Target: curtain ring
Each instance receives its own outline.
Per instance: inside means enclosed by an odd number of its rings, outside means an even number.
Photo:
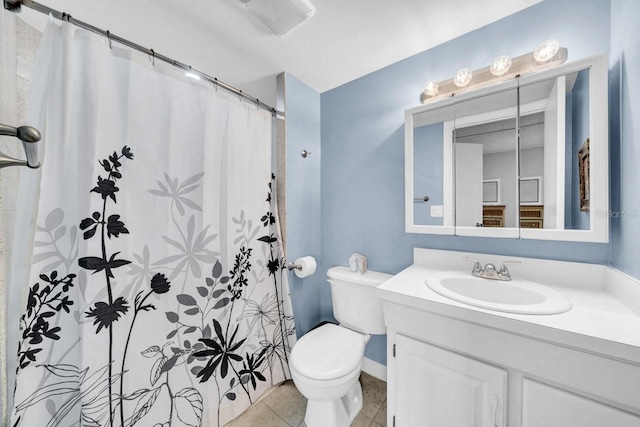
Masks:
[[[108,40],[109,48],[112,49],[112,47],[111,34],[109,30],[106,31]]]
[[[256,111],[260,110],[259,109],[259,103],[260,103],[259,99],[256,98],[255,101]]]
[[[214,77],[214,86],[216,93],[218,90],[218,81],[217,77]]]
[[[67,14],[67,22],[71,23],[72,16],[70,15],[72,14]]]
[[[66,18],[66,12],[62,12],[62,19],[61,17],[62,22],[64,22]]]
[[[155,66],[155,53],[154,49],[150,49],[151,55],[149,55],[150,58],[153,66]]]
[[[242,102],[242,97],[243,93],[242,90],[239,90],[238,93],[239,102]]]

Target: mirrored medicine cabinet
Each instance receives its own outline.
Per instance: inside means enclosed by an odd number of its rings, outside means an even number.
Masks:
[[[480,89],[463,93],[407,110],[405,116],[405,232],[414,233],[593,242],[607,242],[609,225],[608,134],[608,91],[606,55],[602,55],[566,64]]]

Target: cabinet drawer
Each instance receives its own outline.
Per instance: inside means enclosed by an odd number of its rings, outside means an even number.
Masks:
[[[600,427],[604,426],[627,427],[640,427],[640,418],[636,416],[618,409],[590,399],[577,394],[528,379],[523,380],[523,427]]]

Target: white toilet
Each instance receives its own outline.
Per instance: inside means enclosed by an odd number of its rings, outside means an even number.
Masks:
[[[290,367],[292,378],[297,388],[308,400],[304,423],[309,427],[348,427],[362,408],[362,389],[359,380],[365,347],[371,334],[386,334],[381,300],[375,296],[375,288],[393,276],[387,274],[370,271],[364,274],[351,271],[348,267],[332,267],[327,273],[331,287],[334,316],[341,324],[326,324],[310,331],[298,340],[293,349],[290,358]]]

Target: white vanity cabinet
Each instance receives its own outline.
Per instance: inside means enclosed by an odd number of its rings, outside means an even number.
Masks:
[[[640,427],[640,281],[602,265],[524,258],[520,258],[514,281],[508,282],[514,289],[495,288],[495,281],[470,282],[474,293],[466,299],[456,300],[436,291],[428,284],[436,281],[443,287],[446,280],[472,278],[468,259],[478,259],[481,265],[500,265],[506,258],[485,254],[414,248],[414,263],[379,286],[376,291],[382,301],[387,332],[387,426],[399,427]],[[529,302],[527,294],[521,299],[515,298],[518,281],[534,281],[545,288],[543,304]],[[571,303],[569,311],[548,311],[557,301],[549,291],[557,293]],[[477,304],[492,301],[503,302],[489,309]],[[534,292],[537,287],[528,285],[525,289]],[[536,310],[523,310],[527,303]],[[558,314],[524,314],[554,312]]]
[[[531,338],[517,332],[439,314],[383,300],[388,332],[388,353],[387,368],[388,390],[388,425],[398,427],[599,427],[605,426],[640,427],[640,365],[571,347],[564,344]]]
[[[395,422],[397,426],[503,427],[504,423],[507,371],[458,354],[450,352],[414,339],[398,334],[396,338],[396,366],[403,367],[396,370],[395,403]]]

